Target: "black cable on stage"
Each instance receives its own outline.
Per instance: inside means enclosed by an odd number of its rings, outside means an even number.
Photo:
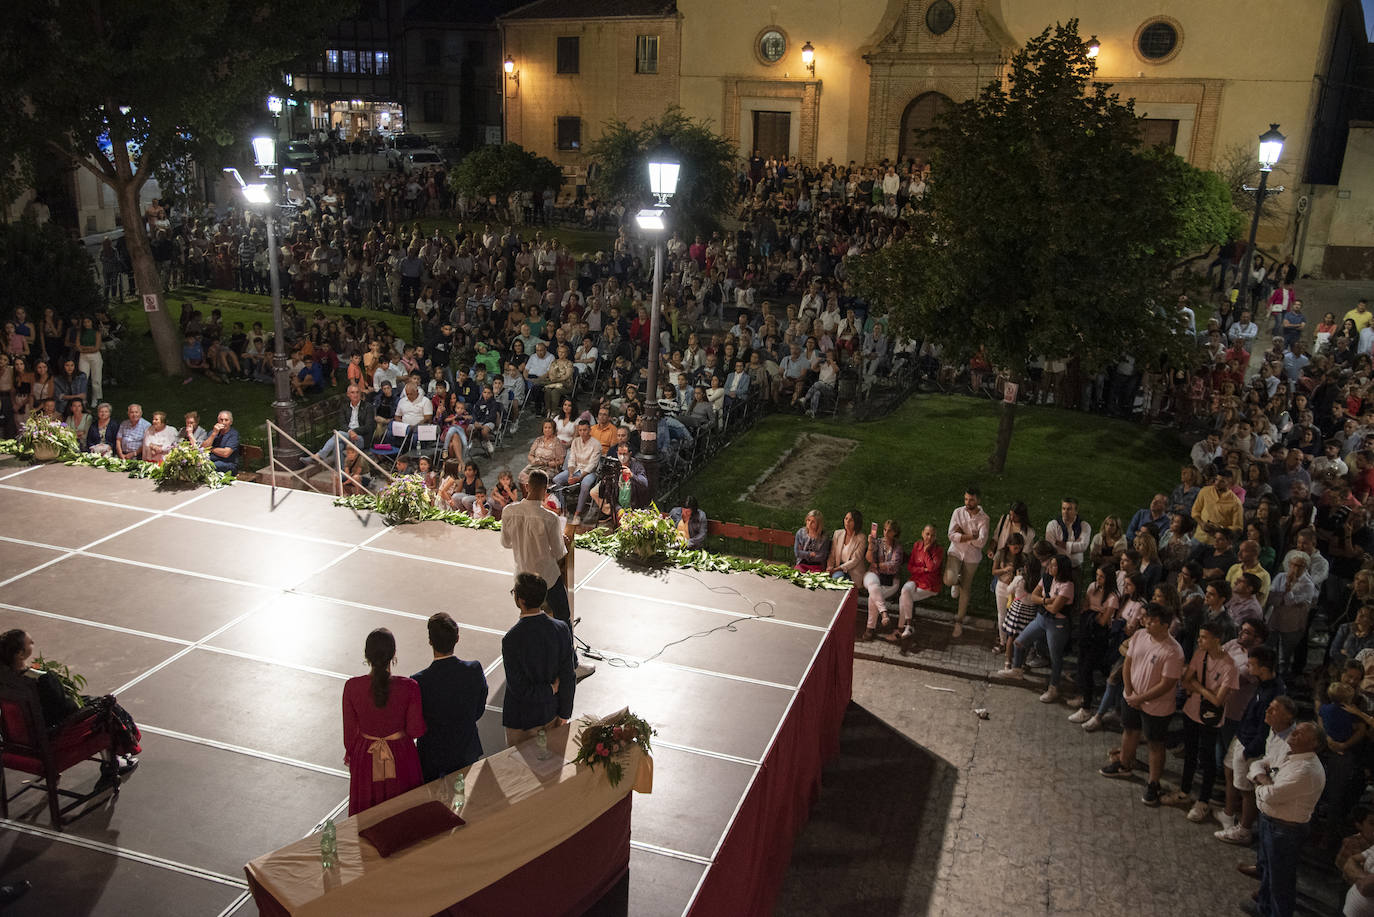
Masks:
[[[695,638],[708,636],[720,631],[737,632],[737,625],[750,621],[776,617],[775,604],[770,599],[751,602],[751,607],[756,611],[761,605],[774,609],[764,613],[757,613],[733,620],[713,628],[689,634],[665,644],[651,655],[640,660],[634,660],[608,653],[595,653],[588,644],[584,655],[602,660],[612,666],[631,669],[636,668],[659,657],[670,648]],[[682,575],[694,580],[712,592],[737,595],[747,601],[751,601],[747,595],[730,586],[713,586],[688,573],[678,571]]]

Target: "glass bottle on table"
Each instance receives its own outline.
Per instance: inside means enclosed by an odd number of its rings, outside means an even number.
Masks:
[[[465,792],[465,774],[460,771],[455,775],[453,783],[453,798],[452,805],[455,813],[460,812],[465,804],[466,795]]]
[[[333,818],[328,818],[325,823],[320,838],[321,865],[325,869],[332,869],[337,863],[337,835],[336,828]]]
[[[539,751],[537,755],[537,759],[542,761],[550,758],[551,754],[548,749],[548,740],[546,728],[541,727],[537,733],[536,741]]]

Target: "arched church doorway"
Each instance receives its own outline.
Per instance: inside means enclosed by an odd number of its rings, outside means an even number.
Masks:
[[[934,126],[938,116],[953,106],[952,100],[940,92],[928,92],[920,95],[910,102],[902,116],[899,150],[899,159],[904,162],[912,158],[919,164],[929,163],[933,150],[928,133]]]

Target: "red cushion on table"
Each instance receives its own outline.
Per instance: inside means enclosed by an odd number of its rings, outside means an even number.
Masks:
[[[359,836],[373,845],[382,857],[387,857],[418,842],[465,824],[464,820],[443,803],[436,801],[431,801],[396,814],[359,832]]]

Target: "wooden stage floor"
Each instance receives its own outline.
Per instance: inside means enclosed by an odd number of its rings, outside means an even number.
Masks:
[[[151,483],[93,469],[2,463],[0,467],[0,630],[22,626],[41,652],[89,678],[89,693],[115,693],[144,730],[144,755],[116,801],[89,813],[59,833],[50,828],[43,794],[25,793],[0,825],[0,883],[28,878],[34,889],[6,915],[255,915],[243,881],[243,863],[311,831],[346,807],[347,777],[342,760],[340,700],[343,679],[365,672],[362,645],[369,630],[385,625],[398,637],[398,673],[410,674],[429,664],[425,619],[446,610],[460,622],[459,656],[482,661],[490,687],[489,707],[480,725],[487,752],[502,747],[500,637],[513,622],[510,558],[496,534],[432,523],[391,528],[312,493],[277,490],[244,482],[221,490],[161,492]],[[575,715],[606,713],[627,705],[657,726],[654,794],[635,798],[628,912],[635,915],[680,915],[687,909],[845,597],[842,592],[811,592],[777,580],[691,571],[643,572],[581,550],[575,559],[577,635],[607,657],[577,690]],[[94,763],[70,771],[67,783],[84,788],[97,778]],[[7,773],[11,793],[23,776]]]

